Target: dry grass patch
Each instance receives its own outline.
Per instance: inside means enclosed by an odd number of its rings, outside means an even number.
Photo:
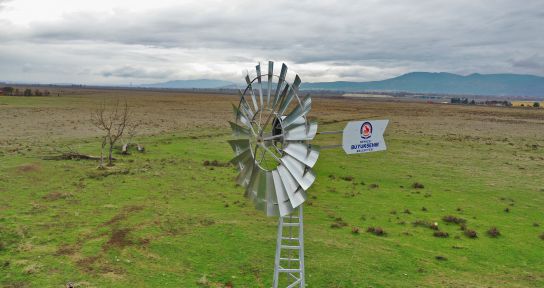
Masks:
[[[41,171],[41,167],[40,164],[36,163],[30,163],[28,164],[24,164],[17,167],[17,171],[21,173],[37,172]]]
[[[67,199],[73,197],[73,194],[71,193],[59,192],[52,192],[43,196],[42,199],[43,199],[47,201],[53,201],[61,199]]]

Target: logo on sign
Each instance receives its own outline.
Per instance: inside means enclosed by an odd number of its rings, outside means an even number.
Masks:
[[[372,126],[370,122],[364,122],[362,125],[360,130],[361,136],[363,139],[367,139],[371,137],[372,135]]]

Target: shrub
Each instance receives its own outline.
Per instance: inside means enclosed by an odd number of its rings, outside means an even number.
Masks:
[[[353,181],[354,177],[353,179],[353,176],[344,176],[340,177],[342,180],[347,181]]]
[[[207,160],[206,159],[203,163],[203,166],[218,167],[226,167],[230,165],[230,163],[229,162],[223,163],[216,160],[211,161]]]
[[[2,91],[4,95],[12,96],[14,91],[14,89],[15,88],[11,87],[7,86],[9,87],[4,87],[3,86]]]
[[[441,231],[435,231],[433,234],[434,237],[442,238],[446,238],[450,236],[449,235],[447,232]]]
[[[432,222],[421,220],[417,220],[411,223],[416,227],[424,227],[429,228],[433,230],[438,230],[438,223],[434,222]]]
[[[501,235],[500,231],[495,227],[490,228],[487,232],[488,236],[493,237],[491,238],[495,238]]]
[[[412,185],[412,188],[417,189],[423,189],[424,187],[424,185],[423,184],[418,182],[414,182]]]
[[[444,222],[451,223],[459,224],[466,223],[466,221],[465,219],[450,215],[446,215],[448,216],[444,216],[442,219]]]
[[[377,236],[385,236],[386,234],[386,232],[382,229],[384,228],[378,227],[369,227],[367,230],[368,233],[371,233]]]
[[[338,219],[337,217],[333,223],[332,223],[330,227],[333,228],[339,228],[344,227],[348,225],[342,218],[338,217]]]
[[[464,233],[465,235],[466,236],[470,238],[477,238],[477,232],[475,230],[467,229],[466,229]]]

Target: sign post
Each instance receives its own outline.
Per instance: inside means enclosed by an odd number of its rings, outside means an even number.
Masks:
[[[386,145],[383,136],[383,134],[388,124],[389,120],[364,120],[360,121],[352,121],[347,124],[343,131],[342,146],[346,154],[352,154],[374,152],[386,150]]]

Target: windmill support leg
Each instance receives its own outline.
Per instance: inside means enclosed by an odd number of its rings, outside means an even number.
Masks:
[[[282,279],[286,279],[286,284],[288,288],[299,287],[305,287],[304,258],[303,224],[303,209],[301,204],[297,209],[298,213],[294,212],[291,215],[283,217],[279,217],[277,241],[274,272],[273,287],[278,288]],[[283,273],[286,277],[282,278]]]

